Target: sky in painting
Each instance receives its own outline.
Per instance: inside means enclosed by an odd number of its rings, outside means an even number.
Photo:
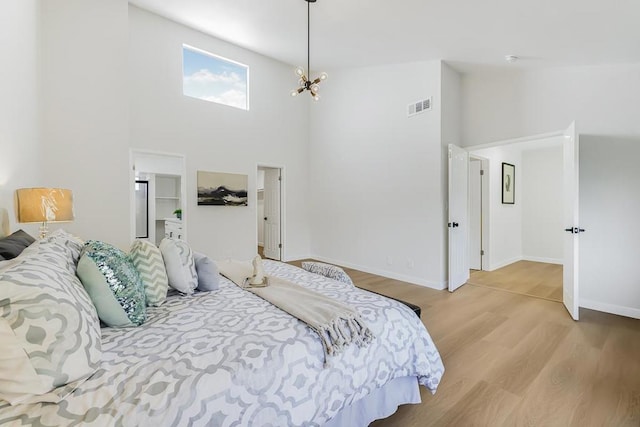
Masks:
[[[247,93],[248,67],[197,51],[184,46],[183,51],[183,93],[188,96],[247,110],[248,106]]]

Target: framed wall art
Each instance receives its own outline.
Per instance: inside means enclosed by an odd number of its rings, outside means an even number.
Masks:
[[[227,206],[247,206],[248,199],[247,195],[248,191],[248,175],[224,173],[215,172],[197,171],[197,189],[198,205]]]
[[[515,204],[515,166],[512,164],[502,162],[502,204]]]

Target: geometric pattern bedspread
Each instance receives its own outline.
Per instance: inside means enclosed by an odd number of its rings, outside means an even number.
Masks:
[[[282,277],[355,307],[376,337],[368,347],[349,346],[342,354],[328,359],[329,366],[325,367],[323,347],[317,335],[306,325],[253,294],[246,292],[222,277],[219,291],[197,293],[191,296],[173,295],[160,307],[148,307],[148,322],[137,328],[102,328],[103,362],[99,370],[63,401],[57,404],[0,405],[0,425],[68,426],[81,425],[110,426],[321,426],[343,408],[397,377],[417,376],[419,383],[434,392],[444,371],[440,356],[419,318],[403,304],[303,270],[287,264],[264,260],[265,274]]]

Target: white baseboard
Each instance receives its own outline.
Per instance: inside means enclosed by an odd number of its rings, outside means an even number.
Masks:
[[[604,303],[597,301],[590,300],[580,299],[580,307],[594,310],[617,315],[638,319],[640,319],[640,309],[636,308]]]
[[[556,264],[563,265],[563,259],[550,258],[542,257],[529,256],[523,255],[522,260],[545,263]]]
[[[285,259],[283,256],[282,262],[289,262],[307,259],[309,259],[312,257],[308,255],[287,255]]]
[[[315,255],[308,257],[319,261],[336,265],[343,267],[355,269],[360,271],[410,283],[438,290],[442,290],[447,288],[446,282],[439,283],[425,280],[417,277],[400,274],[393,272],[350,263]]]

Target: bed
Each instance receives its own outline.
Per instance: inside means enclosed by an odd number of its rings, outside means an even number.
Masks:
[[[101,328],[101,359],[97,370],[59,403],[34,403],[11,405],[0,401],[0,425],[67,426],[84,425],[113,426],[366,426],[373,420],[391,415],[400,404],[420,402],[419,385],[435,392],[444,370],[438,351],[420,320],[409,308],[398,302],[287,264],[266,260],[263,267],[268,275],[283,278],[355,307],[376,337],[367,347],[350,346],[342,353],[326,360],[319,338],[308,326],[255,295],[222,278],[219,291],[198,293],[188,296],[171,291],[162,306],[148,308],[148,318],[140,328]]]

